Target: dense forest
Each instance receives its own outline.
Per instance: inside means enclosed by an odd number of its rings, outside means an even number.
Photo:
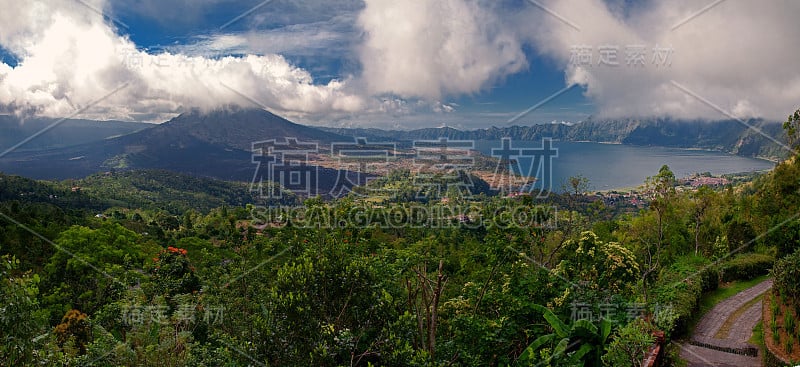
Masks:
[[[163,171],[109,172],[74,181],[50,182],[0,175],[0,296],[0,365],[127,366],[311,366],[484,366],[639,366],[660,330],[668,342],[685,336],[697,314],[700,297],[723,283],[772,273],[775,280],[773,324],[765,325],[788,351],[800,338],[797,273],[800,268],[800,163],[794,156],[750,182],[718,188],[681,189],[668,166],[656,167],[643,185],[648,204],[638,210],[620,210],[585,193],[586,180],[575,176],[562,194],[508,196],[451,191],[446,198],[419,200],[412,196],[376,203],[368,187],[333,201],[285,196],[281,201],[262,202],[243,184],[192,178]],[[403,187],[411,177],[400,172],[372,185]],[[675,344],[668,344],[665,363],[679,363]],[[793,138],[798,117],[786,124],[791,143]]]

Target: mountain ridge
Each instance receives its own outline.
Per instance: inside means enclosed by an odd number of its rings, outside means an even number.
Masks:
[[[556,140],[582,142],[612,143],[642,146],[659,146],[676,148],[699,149],[718,151],[743,156],[777,161],[787,157],[788,153],[783,147],[748,126],[752,126],[785,145],[786,141],[781,123],[759,120],[753,120],[745,124],[737,120],[702,121],[698,120],[691,121],[667,119],[620,119],[618,120],[592,120],[571,124],[556,123],[525,126],[494,127],[471,130],[460,130],[449,127],[441,128],[428,128],[404,131],[367,128],[322,128],[323,130],[341,135],[366,137],[374,140],[389,139],[398,141],[431,140],[445,137],[454,140],[499,140],[503,138],[526,141],[550,138]]]
[[[41,179],[56,179],[79,178],[99,172],[118,169],[163,169],[200,176],[239,181],[250,181],[257,166],[252,161],[252,146],[253,142],[273,140],[281,141],[286,138],[295,138],[305,141],[314,141],[322,144],[334,141],[347,141],[349,138],[294,123],[264,110],[236,108],[202,113],[196,110],[182,114],[164,123],[126,135],[73,146],[35,151],[15,151],[0,159],[0,171]]]
[[[0,151],[4,151],[27,139],[35,134],[40,134],[17,149],[21,151],[28,151],[63,148],[121,136],[141,131],[153,126],[152,124],[136,122],[114,121],[101,121],[78,119],[30,118],[22,118],[12,115],[0,114]]]
[[[115,137],[103,137],[98,140],[72,146],[26,151],[15,151],[0,158],[0,171],[41,179],[81,178],[99,172],[134,169],[157,169],[233,181],[251,181],[258,167],[253,161],[253,143],[272,140],[280,143],[291,137],[303,142],[315,142],[322,153],[333,143],[354,142],[354,138],[366,138],[372,143],[390,140],[402,147],[409,147],[414,140],[436,140],[442,138],[457,140],[498,140],[509,137],[516,140],[536,141],[546,137],[566,141],[580,141],[713,150],[744,156],[779,160],[786,156],[781,147],[738,121],[732,120],[708,122],[661,119],[626,119],[602,121],[596,120],[569,125],[561,123],[526,126],[494,127],[465,131],[449,128],[430,128],[406,131],[368,129],[324,128],[300,125],[265,110],[240,108],[236,107],[203,113],[198,110],[191,110],[164,123]],[[762,121],[751,121],[764,133],[785,141],[781,124]],[[340,174],[334,169],[318,167],[326,176],[323,180],[331,181]]]

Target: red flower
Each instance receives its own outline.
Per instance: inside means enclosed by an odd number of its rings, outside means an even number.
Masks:
[[[182,255],[187,255],[188,251],[184,249],[172,247],[173,246],[169,246],[167,249],[169,252]]]

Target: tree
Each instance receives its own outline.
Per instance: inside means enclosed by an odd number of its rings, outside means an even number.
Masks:
[[[708,211],[714,200],[715,193],[710,187],[703,185],[697,191],[691,194],[693,208],[692,215],[694,227],[694,233],[695,255],[698,255],[700,244],[700,232],[701,225],[705,220],[708,215]]]
[[[727,226],[727,237],[729,245],[729,253],[748,252],[753,246],[753,242],[757,236],[755,231],[750,223],[739,219],[730,222]]]
[[[406,285],[408,293],[408,306],[414,310],[417,318],[418,330],[418,337],[423,349],[429,353],[432,359],[435,357],[437,328],[439,321],[438,313],[442,293],[447,281],[447,277],[442,270],[444,262],[440,260],[435,278],[432,280],[427,271],[427,263],[413,269],[416,276],[414,281],[406,279]]]
[[[781,294],[794,305],[800,308],[800,285],[797,280],[800,279],[800,250],[796,250],[793,254],[777,261],[770,273],[774,280],[774,288],[773,292],[776,294]]]
[[[783,123],[783,128],[787,135],[789,146],[794,147],[798,142],[798,133],[800,133],[800,109],[796,111],[788,117],[787,121]]]
[[[91,315],[102,305],[119,298],[123,289],[142,276],[134,268],[143,263],[145,254],[150,249],[138,244],[139,236],[116,223],[105,223],[99,228],[95,229],[79,226],[74,226],[60,234],[55,242],[59,251],[54,254],[44,268],[45,280],[43,284],[46,303],[53,307],[53,321],[57,322],[64,313],[70,309],[79,309]]]
[[[650,210],[655,216],[656,223],[656,238],[652,242],[643,237],[641,242],[640,253],[642,260],[639,260],[641,273],[642,285],[644,289],[645,303],[647,303],[649,290],[648,284],[650,276],[660,268],[662,253],[665,243],[665,227],[668,217],[673,210],[673,203],[676,196],[675,187],[676,180],[674,174],[667,165],[663,165],[656,176],[649,177],[646,181],[645,185],[647,190],[651,195]]]
[[[564,247],[567,255],[554,270],[556,274],[563,276],[572,281],[581,283],[583,288],[603,293],[607,292],[606,297],[615,294],[631,294],[639,272],[639,266],[632,252],[615,242],[607,243],[600,241],[595,233],[586,231],[582,233],[579,239],[568,240]]]
[[[152,284],[157,295],[163,295],[171,298],[179,294],[189,294],[200,290],[200,280],[195,274],[194,268],[191,264],[187,255],[187,250],[170,246],[166,249],[161,251],[158,256],[153,259],[154,265],[151,271],[152,277]]]
[[[584,220],[583,216],[577,213],[579,206],[579,200],[587,191],[589,187],[589,180],[581,175],[569,177],[566,183],[562,185],[562,190],[564,190],[567,203],[568,212],[565,221],[558,221],[558,218],[555,218],[560,228],[561,236],[558,244],[552,252],[551,255],[560,250],[566,241],[574,235],[578,228],[582,227]]]
[[[55,327],[54,332],[58,344],[61,348],[65,348],[68,344],[72,348],[77,348],[77,353],[83,355],[86,351],[86,346],[92,339],[92,329],[91,324],[88,319],[87,315],[74,309],[67,312],[63,317],[60,324]]]
[[[36,347],[33,339],[42,333],[45,322],[44,314],[40,309],[38,299],[38,289],[39,277],[35,275],[12,276],[11,273],[17,269],[19,262],[16,258],[5,255],[0,258],[0,365],[6,366],[27,365],[32,364]]]
[[[652,199],[650,203],[650,208],[656,215],[658,223],[658,241],[657,245],[659,249],[663,246],[665,221],[668,212],[673,209],[672,202],[675,197],[675,186],[676,180],[674,174],[667,165],[663,165],[656,176],[648,178],[646,182],[646,189],[651,192]]]

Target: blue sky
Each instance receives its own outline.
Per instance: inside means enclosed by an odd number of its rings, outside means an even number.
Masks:
[[[0,17],[0,111],[61,117],[82,106],[93,106],[83,113],[88,118],[162,122],[191,107],[211,109],[231,104],[258,105],[302,123],[338,126],[376,126],[402,129],[445,125],[463,128],[500,126],[534,106],[539,106],[513,122],[519,124],[608,119],[663,117],[694,119],[762,118],[778,120],[792,111],[800,98],[800,73],[787,61],[800,58],[800,51],[789,46],[800,36],[793,14],[800,12],[800,1],[778,0],[760,5],[748,0],[707,1],[557,0],[328,0],[242,0],[34,0],[7,5]],[[641,59],[630,59],[636,49],[641,49]]]
[[[184,6],[169,5],[156,1],[143,1],[148,5],[143,7],[136,2],[113,2],[111,14],[124,25],[118,24],[119,31],[126,35],[140,47],[152,50],[182,50],[208,37],[225,34],[243,34],[255,32],[266,34],[282,35],[301,34],[312,40],[316,34],[326,32],[334,33],[337,37],[325,38],[318,43],[280,52],[293,64],[310,72],[317,82],[326,83],[333,79],[342,79],[361,70],[358,60],[351,51],[358,46],[361,35],[353,20],[365,5],[360,1],[293,2],[278,0],[263,5],[248,15],[243,14],[264,3],[263,0],[233,2],[221,1],[198,6],[188,15],[182,16]],[[565,87],[564,71],[553,60],[536,55],[535,49],[525,49],[529,65],[523,70],[505,78],[490,87],[475,93],[448,96],[442,102],[459,106],[453,116],[427,115],[433,124],[447,124],[451,126],[476,127],[490,123],[498,126]],[[594,109],[590,100],[583,95],[583,89],[578,87],[541,106],[517,124],[581,120],[591,115]],[[533,7],[529,4],[517,4],[515,6]],[[385,117],[383,122],[390,122],[391,118]],[[237,17],[241,18],[225,26]],[[223,51],[221,55],[231,54]]]

